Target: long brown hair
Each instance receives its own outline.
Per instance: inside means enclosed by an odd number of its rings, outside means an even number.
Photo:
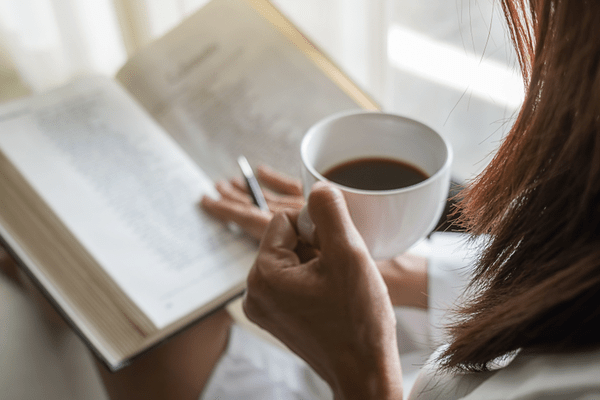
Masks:
[[[460,207],[466,227],[475,235],[483,234],[488,238],[480,256],[470,288],[474,296],[457,314],[457,322],[449,329],[453,340],[440,360],[445,367],[484,371],[491,361],[520,349],[533,349],[543,351],[575,351],[600,345],[600,0],[501,0],[527,87],[525,100],[514,125],[487,169],[469,186]]]

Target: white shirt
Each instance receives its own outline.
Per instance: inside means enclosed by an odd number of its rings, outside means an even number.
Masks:
[[[411,252],[428,257],[428,277],[429,310],[424,318],[414,311],[399,311],[398,335],[406,397],[410,400],[456,399],[475,400],[514,399],[530,400],[537,399],[600,399],[600,350],[583,354],[549,355],[518,354],[507,367],[491,372],[462,374],[443,373],[436,368],[431,350],[446,342],[443,326],[449,322],[449,309],[458,301],[469,278],[478,243],[468,244],[462,234],[433,234],[431,239],[418,244]],[[233,327],[227,350],[217,365],[202,396],[201,400],[253,400],[332,400],[332,392],[325,382],[302,360],[293,354],[264,341],[239,327]],[[424,362],[429,357],[432,362]]]
[[[410,400],[456,399],[473,400],[538,400],[566,399],[595,400],[600,399],[600,348],[596,350],[577,354],[519,354],[505,367],[491,372],[458,374],[442,373],[430,362],[423,368],[409,396]]]

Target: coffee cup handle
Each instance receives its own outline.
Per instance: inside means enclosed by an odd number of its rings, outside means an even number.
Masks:
[[[299,214],[297,222],[298,232],[301,239],[305,242],[314,246],[315,242],[315,226],[310,217],[308,211],[308,206],[304,205]]]

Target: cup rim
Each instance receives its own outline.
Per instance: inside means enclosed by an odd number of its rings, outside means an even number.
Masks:
[[[430,184],[440,176],[445,174],[446,170],[450,168],[453,158],[453,152],[449,141],[435,130],[428,126],[416,120],[396,114],[377,111],[363,110],[352,110],[335,113],[320,120],[310,127],[302,139],[301,144],[301,159],[304,166],[317,180],[327,182],[346,192],[364,195],[370,195],[379,196],[397,194],[409,192]],[[367,114],[375,114],[416,124],[435,133],[442,141],[446,149],[446,158],[444,164],[433,174],[426,179],[416,184],[401,188],[384,190],[366,190],[353,188],[339,184],[328,179],[321,174],[307,161],[305,156],[308,139],[313,135],[316,130],[332,121],[355,115],[365,115]]]

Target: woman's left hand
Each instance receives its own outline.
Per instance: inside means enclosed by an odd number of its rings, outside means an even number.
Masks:
[[[266,166],[259,166],[256,171],[257,178],[265,189],[264,195],[269,207],[269,212],[264,212],[254,205],[249,194],[246,183],[240,178],[234,178],[229,181],[223,181],[216,184],[216,188],[221,195],[221,199],[215,200],[207,196],[202,199],[201,204],[205,211],[224,222],[233,222],[248,234],[258,240],[262,238],[270,221],[275,213],[286,209],[299,210],[304,206],[305,202],[300,181],[286,176]],[[408,254],[403,254],[393,259],[377,261],[377,265],[388,287],[392,302],[396,306],[405,306],[427,308],[427,259]]]
[[[234,178],[229,181],[221,181],[216,184],[216,188],[222,197],[217,201],[207,196],[203,197],[201,205],[208,213],[225,222],[232,222],[236,224],[244,231],[257,240],[261,239],[274,213],[287,209],[300,210],[305,203],[302,193],[302,186],[299,180],[288,177],[265,166],[258,166],[257,171],[257,178],[265,189],[264,196],[269,208],[269,212],[262,211],[253,204],[245,182],[239,178]]]

